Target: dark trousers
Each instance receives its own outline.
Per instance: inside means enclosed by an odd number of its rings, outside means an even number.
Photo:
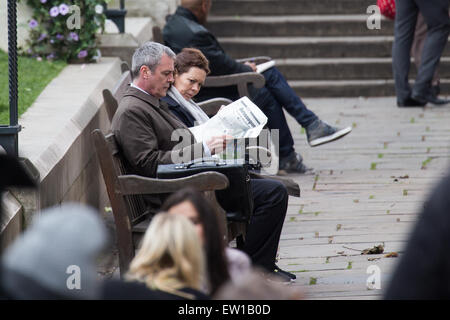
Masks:
[[[266,80],[265,87],[253,91],[253,101],[265,114],[268,118],[268,127],[271,129],[279,129],[279,154],[280,158],[287,157],[290,153],[294,151],[294,142],[283,111],[283,107],[292,117],[294,117],[301,126],[306,127],[318,118],[313,112],[309,110],[289,85],[284,77],[277,68],[273,67],[262,73]]]
[[[268,270],[273,270],[280,237],[288,205],[288,194],[286,189],[283,184],[277,181],[268,179],[252,179],[251,184],[254,200],[254,212],[248,227],[245,242],[242,250],[248,254],[251,258],[253,263]]]
[[[449,15],[449,0],[396,0],[396,7],[395,30],[395,38],[393,48],[393,69],[397,99],[400,103],[410,96],[426,97],[431,93],[431,83],[436,69],[443,51],[448,40],[450,30]],[[408,80],[408,75],[410,67],[410,54],[413,41],[417,18],[419,11],[423,16],[427,25],[427,33],[421,57],[421,61],[413,88],[411,90]]]

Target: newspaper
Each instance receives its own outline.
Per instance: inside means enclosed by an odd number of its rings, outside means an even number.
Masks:
[[[275,66],[275,62],[274,60],[270,60],[270,61],[256,65],[256,71],[257,73],[261,73],[274,66]]]
[[[223,108],[215,115],[203,124],[189,128],[197,142],[209,141],[214,136],[228,135],[233,137],[234,139],[247,138],[257,138],[268,119],[262,111],[247,97],[243,97],[239,99]]]

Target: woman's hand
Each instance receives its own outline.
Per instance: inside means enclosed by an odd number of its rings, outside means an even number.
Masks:
[[[231,140],[234,138],[232,136],[226,135],[221,135],[223,136],[218,136],[212,137],[208,142],[207,140],[206,144],[210,150],[211,154],[217,154],[223,151],[226,147],[227,141]]]
[[[256,72],[257,68],[256,69],[256,64],[252,62],[246,61],[248,62],[243,63],[246,65],[251,67],[254,72]]]

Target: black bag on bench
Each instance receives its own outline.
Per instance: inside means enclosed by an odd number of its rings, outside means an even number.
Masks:
[[[184,177],[203,172],[212,171],[216,171],[226,175],[230,183],[228,188],[216,191],[216,197],[220,205],[227,213],[227,219],[231,221],[249,221],[253,212],[253,197],[251,189],[249,172],[250,166],[243,160],[224,160],[212,158],[205,158],[192,161],[188,163],[161,165],[157,167],[157,179],[171,179]]]

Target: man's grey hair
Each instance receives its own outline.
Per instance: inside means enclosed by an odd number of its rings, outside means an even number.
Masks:
[[[153,72],[160,62],[163,55],[165,54],[171,58],[175,60],[176,55],[170,48],[159,43],[150,41],[145,43],[134,52],[132,59],[132,72],[133,78],[137,78],[139,75],[140,68],[144,65],[149,67],[152,72]]]

